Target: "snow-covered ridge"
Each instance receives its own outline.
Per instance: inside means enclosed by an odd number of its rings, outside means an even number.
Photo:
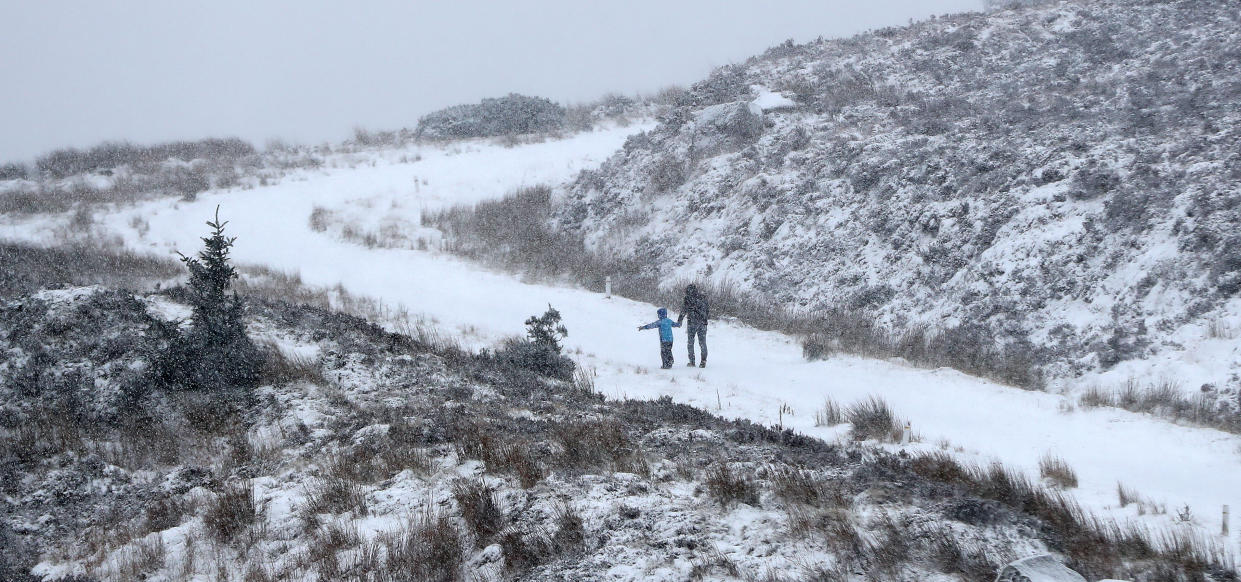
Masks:
[[[921,322],[940,328],[980,324],[1005,343],[1028,342],[1055,378],[1112,386],[1130,378],[1174,377],[1185,391],[1237,391],[1240,352],[1235,331],[1241,321],[1241,174],[1241,22],[1236,8],[1225,3],[1089,1],[943,18],[844,40],[779,46],[740,65],[725,67],[690,89],[687,99],[653,131],[635,137],[598,171],[587,172],[564,191],[558,224],[581,233],[593,248],[628,249],[673,276],[702,276],[733,281],[792,308],[842,307],[861,310],[899,331]]]

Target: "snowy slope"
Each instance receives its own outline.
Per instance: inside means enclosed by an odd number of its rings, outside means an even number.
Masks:
[[[712,322],[710,335],[710,368],[659,371],[656,336],[633,328],[654,318],[654,306],[603,296],[596,290],[530,284],[468,264],[437,251],[372,249],[311,228],[310,216],[316,207],[339,210],[370,207],[376,215],[396,214],[415,224],[419,209],[496,197],[519,185],[568,179],[577,170],[597,163],[633,129],[599,132],[567,141],[509,148],[477,144],[442,151],[422,150],[422,161],[406,164],[384,162],[393,156],[375,153],[375,165],[305,174],[264,189],[203,194],[196,202],[158,201],[121,209],[96,219],[132,247],[162,254],[197,250],[205,221],[219,204],[230,234],[237,237],[235,258],[299,274],[308,285],[341,286],[353,294],[379,299],[394,309],[405,308],[479,348],[523,331],[523,320],[553,305],[564,314],[568,348],[583,365],[597,372],[596,388],[608,397],[655,398],[663,395],[731,417],[747,418],[830,439],[842,436],[846,427],[814,427],[814,412],[828,396],[845,405],[872,395],[884,397],[910,423],[917,438],[911,449],[945,448],[973,461],[1001,460],[1037,477],[1038,458],[1048,452],[1065,458],[1082,481],[1074,493],[1091,510],[1159,525],[1174,525],[1174,509],[1187,504],[1199,526],[1216,531],[1221,504],[1241,507],[1241,471],[1237,467],[1241,438],[1213,430],[1178,426],[1148,416],[1107,409],[1080,410],[1060,395],[1016,390],[947,370],[915,369],[901,363],[844,357],[808,364],[794,339],[722,321]],[[1,233],[7,238],[47,241],[55,219],[6,222]],[[1117,482],[1150,499],[1151,507],[1118,507]],[[682,335],[675,351],[679,363],[684,361]],[[1162,506],[1168,513],[1149,513],[1148,508]]]
[[[935,330],[965,326],[1036,356],[1056,384],[1113,388],[1132,378],[1144,383],[1166,378],[1190,396],[1204,390],[1222,405],[1235,407],[1241,380],[1241,343],[1235,330],[1241,321],[1238,189],[1241,160],[1241,16],[1234,3],[1087,0],[1038,3],[1037,7],[947,17],[844,39],[780,46],[740,64],[722,68],[696,85],[655,130],[635,137],[597,171],[585,173],[564,191],[557,221],[596,249],[639,249],[636,271],[658,265],[678,276],[729,280],[790,309],[852,309],[899,332],[923,324]]]

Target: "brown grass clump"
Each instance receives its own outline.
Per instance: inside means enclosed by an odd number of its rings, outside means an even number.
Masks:
[[[1076,473],[1068,463],[1062,458],[1047,454],[1041,458],[1039,462],[1040,474],[1042,478],[1047,480],[1059,487],[1063,489],[1074,488],[1078,486],[1078,481]]]
[[[551,539],[539,528],[524,534],[516,529],[510,528],[501,534],[498,541],[504,554],[506,568],[511,572],[518,573],[527,571],[550,560],[556,550],[552,544]]]
[[[253,490],[249,483],[236,483],[227,486],[208,503],[203,519],[208,532],[218,541],[227,542],[233,539],[258,519],[259,513]]]
[[[564,450],[557,461],[563,466],[578,469],[592,469],[604,467],[632,456],[635,452],[635,447],[626,434],[620,423],[614,420],[601,421],[573,422],[556,425],[553,432]]]
[[[470,530],[477,537],[480,546],[485,544],[501,531],[504,524],[504,516],[495,494],[495,490],[480,479],[460,479],[453,483],[453,495],[463,519]]]
[[[742,476],[734,475],[726,463],[718,463],[706,472],[706,484],[708,492],[724,509],[735,503],[743,503],[753,506],[759,506],[759,490],[753,481]]]
[[[583,521],[580,515],[572,506],[566,504],[557,509],[555,520],[558,528],[552,539],[553,545],[563,553],[575,553],[585,548],[586,534]]]
[[[1231,554],[1216,545],[1188,538],[1184,531],[1169,530],[1155,535],[1143,527],[1102,520],[1084,511],[1073,501],[1061,493],[1034,484],[1028,478],[997,463],[986,467],[963,467],[943,452],[915,456],[908,465],[916,474],[933,481],[955,485],[973,495],[998,502],[1040,520],[1047,529],[1050,544],[1069,559],[1068,565],[1089,578],[1134,577],[1153,568],[1166,574],[1169,579],[1200,579],[1204,573],[1231,570],[1233,562]],[[1118,483],[1118,497],[1122,505],[1142,502],[1138,495]],[[953,555],[966,554],[967,562],[974,562],[967,547],[962,553],[947,547]]]
[[[381,535],[380,540],[386,557],[383,568],[373,573],[375,582],[396,582],[410,580],[429,582],[456,582],[462,579],[461,568],[465,555],[465,549],[461,539],[461,533],[454,521],[446,516],[427,512],[412,520],[404,531],[398,534]]]
[[[844,416],[839,406],[831,397],[825,399],[823,407],[815,411],[815,427],[821,427],[834,426],[844,423]]]
[[[318,359],[297,354],[287,354],[274,344],[269,344],[264,347],[263,351],[265,358],[262,374],[261,382],[277,386],[302,381],[318,385],[327,385],[327,381],[320,368]]]
[[[523,441],[509,440],[493,436],[489,427],[479,423],[464,421],[459,428],[455,439],[459,457],[480,460],[485,463],[489,472],[511,474],[517,477],[523,488],[531,488],[546,476],[542,466],[529,452],[531,445]]]
[[[889,405],[881,398],[872,396],[866,400],[854,404],[845,411],[845,418],[852,426],[852,436],[854,440],[872,440],[899,442],[903,434],[903,427]]]
[[[367,514],[368,508],[365,492],[359,484],[349,479],[336,475],[328,475],[319,479],[306,490],[306,500],[301,510],[305,516],[321,514],[337,514],[350,512],[357,516],[363,516]]]

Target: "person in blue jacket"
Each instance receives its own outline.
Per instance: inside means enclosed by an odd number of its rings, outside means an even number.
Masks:
[[[666,308],[659,308],[657,311],[658,320],[654,322],[638,327],[639,331],[658,327],[661,351],[662,369],[670,369],[674,361],[672,351],[673,342],[674,338],[672,328],[681,326],[681,322],[675,322],[667,317],[668,312]]]

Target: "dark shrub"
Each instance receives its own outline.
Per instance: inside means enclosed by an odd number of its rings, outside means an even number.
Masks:
[[[458,105],[428,114],[420,119],[415,133],[418,138],[444,139],[481,137],[506,136],[558,130],[565,124],[565,109],[545,98],[525,96],[513,93],[501,98],[484,99],[478,104]]]
[[[1091,164],[1075,173],[1072,179],[1070,193],[1075,199],[1084,200],[1092,200],[1113,192],[1122,185],[1120,178],[1114,170]]]
[[[513,338],[506,341],[502,347],[496,352],[496,358],[503,363],[550,377],[566,380],[572,379],[575,365],[571,359],[552,350],[547,347],[528,340],[517,338]]]
[[[4,164],[0,164],[0,180],[26,179],[28,175],[28,171],[25,165],[13,163],[8,163]]]

